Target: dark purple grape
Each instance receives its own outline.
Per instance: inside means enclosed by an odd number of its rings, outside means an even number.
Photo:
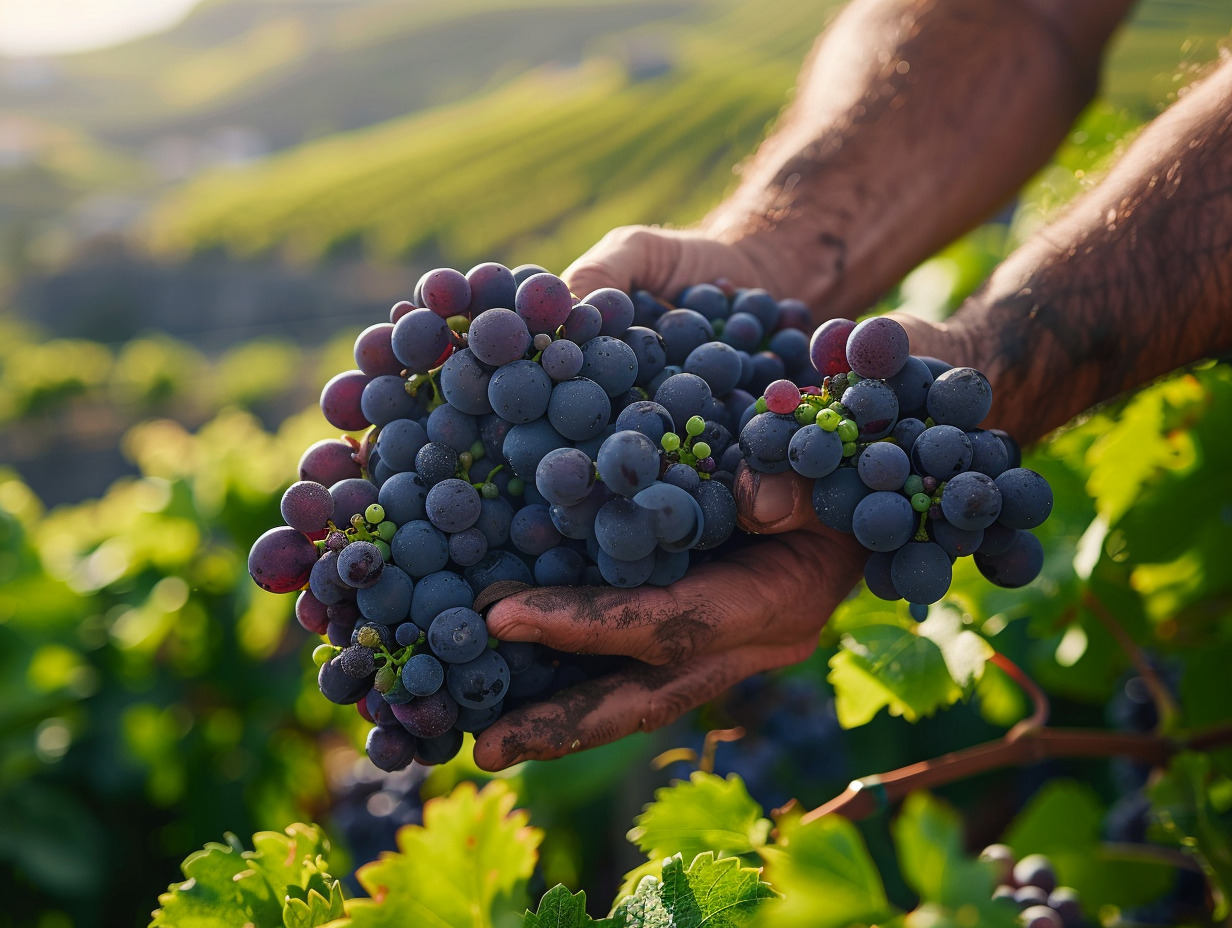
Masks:
[[[635,308],[630,297],[622,291],[614,288],[602,288],[587,295],[581,302],[593,306],[599,310],[602,320],[600,334],[620,338],[633,323]]]
[[[393,353],[392,344],[392,335],[394,327],[393,323],[378,323],[363,330],[357,338],[354,347],[354,355],[357,367],[367,376],[392,375],[399,375],[403,368],[402,364]]]
[[[865,564],[864,578],[869,591],[879,598],[888,601],[896,601],[902,598],[895,586],[892,578],[891,569],[894,558],[894,552],[871,552]]]
[[[452,336],[446,320],[429,309],[415,309],[398,320],[392,334],[392,347],[395,355],[410,373],[425,373],[440,361],[452,343]]]
[[[603,321],[601,313],[598,309],[583,302],[576,305],[572,308],[564,324],[563,337],[579,345],[583,345],[600,334]]]
[[[980,550],[975,557],[976,566],[986,578],[997,585],[1009,588],[1022,587],[1036,578],[1040,573],[1043,563],[1043,549],[1038,539],[1030,533],[1022,530],[1015,530],[1017,534],[1012,544],[1004,551],[998,554],[987,554]]]
[[[703,532],[693,549],[700,551],[710,550],[720,545],[728,539],[735,530],[737,517],[736,503],[728,487],[713,476],[710,480],[702,481],[695,495],[703,514]]]
[[[339,439],[325,439],[316,442],[307,448],[299,460],[298,475],[301,480],[316,482],[328,487],[341,480],[351,478],[357,478],[362,475],[359,464],[354,460],[354,447],[346,441]]]
[[[684,309],[676,309],[666,313],[657,321],[655,328],[662,337],[668,364],[681,365],[693,350],[706,342],[713,340],[713,330],[709,321],[702,315],[692,310]]]
[[[1007,450],[1005,445],[997,435],[990,431],[977,429],[967,433],[973,449],[972,459],[970,469],[987,475],[995,479],[1009,467]]]
[[[372,482],[362,478],[351,478],[339,482],[330,487],[329,492],[334,503],[332,519],[335,525],[344,528],[349,526],[353,516],[363,514],[369,506],[378,501],[379,490]]]
[[[909,603],[928,605],[939,600],[949,588],[953,576],[949,557],[939,545],[931,542],[917,542],[911,541],[895,553],[891,573],[895,587]]]
[[[758,318],[767,333],[772,332],[777,325],[779,312],[778,304],[766,290],[759,288],[748,288],[739,290],[734,297],[732,304],[732,313],[748,313]]]
[[[860,380],[843,392],[841,402],[848,410],[859,428],[859,441],[875,441],[889,435],[896,424],[899,410],[897,398],[893,390],[886,384],[878,380]]]
[[[562,279],[552,274],[544,272],[534,274],[524,280],[517,288],[514,305],[516,312],[525,322],[530,333],[553,333],[566,322],[574,304],[567,285]]]
[[[956,527],[968,531],[984,530],[996,520],[1002,509],[1002,498],[997,484],[987,475],[972,471],[966,471],[955,476],[947,482],[941,496],[941,507],[947,521]]]
[[[1033,905],[1023,910],[1019,916],[1020,924],[1025,928],[1064,928],[1061,916],[1048,906],[1044,905]]]
[[[996,882],[1000,884],[1008,884],[1011,879],[1016,857],[1012,848],[1005,844],[993,844],[984,848],[979,855],[979,860],[990,865]]]
[[[372,586],[379,580],[385,564],[380,551],[372,542],[362,541],[354,541],[346,546],[338,555],[337,569],[340,577],[345,584],[353,588],[360,589]]]
[[[457,270],[450,268],[438,268],[425,274],[422,280],[422,298],[425,306],[437,315],[443,318],[466,313],[471,301],[471,289],[467,277]]]
[[[303,590],[297,599],[295,607],[296,619],[303,628],[313,634],[322,635],[326,633],[329,622],[326,605],[322,603],[308,590]]]
[[[467,271],[466,278],[471,290],[471,298],[466,312],[473,317],[490,308],[513,308],[517,285],[512,272],[504,265],[494,262],[484,262]]]
[[[950,425],[937,425],[926,429],[917,437],[912,447],[911,456],[914,469],[921,475],[940,481],[948,480],[969,467],[973,455],[970,441],[962,430]]]
[[[365,752],[374,765],[383,770],[390,772],[405,769],[415,758],[416,752],[419,748],[419,742],[406,729],[381,726],[376,726],[369,731],[365,746]]]
[[[365,428],[371,423],[364,415],[361,406],[362,395],[371,378],[360,370],[338,373],[325,384],[320,397],[320,404],[323,414],[330,425],[345,431],[357,431]]]
[[[857,504],[872,492],[861,480],[855,468],[840,467],[831,474],[815,481],[812,498],[814,509],[820,521],[830,529],[850,534],[853,529],[853,515]]]
[[[1046,894],[1051,893],[1057,886],[1055,871],[1049,858],[1042,854],[1031,854],[1024,857],[1016,863],[1013,873],[1015,882],[1020,886],[1034,886],[1040,888]]]
[[[445,734],[453,726],[458,714],[457,702],[442,688],[430,696],[418,698],[406,703],[393,706],[393,714],[407,731],[418,738],[433,738]]]
[[[390,323],[395,324],[404,316],[416,308],[416,305],[410,301],[403,300],[397,302],[391,307],[389,315]]]
[[[285,593],[301,589],[309,580],[312,570],[318,559],[319,552],[315,545],[301,532],[287,526],[280,526],[266,531],[253,543],[248,560],[249,574],[259,587],[270,592]]]
[[[878,316],[861,321],[851,331],[846,342],[846,358],[851,370],[862,378],[884,380],[895,376],[903,368],[909,356],[909,338],[902,325],[887,316]]]
[[[1028,529],[1036,527],[1046,520],[1053,507],[1053,494],[1047,480],[1039,474],[1026,468],[1016,467],[1003,472],[996,477],[996,486],[1001,494],[1002,504],[999,520],[1005,525],[1018,529]]]
[[[848,338],[856,325],[854,321],[842,318],[833,318],[819,325],[811,337],[809,349],[810,360],[814,368],[823,376],[832,376],[850,370],[846,355],[846,346]]]
[[[298,481],[290,486],[283,494],[280,506],[282,516],[287,525],[306,535],[325,530],[327,521],[333,516],[334,503],[329,491],[322,485],[313,481]]]
[[[725,293],[715,285],[708,283],[702,283],[686,288],[681,294],[678,301],[680,307],[698,312],[709,320],[724,319],[730,315],[730,303]]]
[[[739,353],[732,346],[716,341],[709,341],[695,348],[686,358],[683,365],[685,372],[697,375],[706,381],[713,395],[720,396],[735,388],[741,379],[742,367]]]
[[[453,352],[442,366],[440,374],[440,389],[448,404],[469,415],[478,416],[493,412],[488,393],[492,372],[480,362],[471,350],[468,348]]]
[[[468,334],[468,347],[480,361],[493,367],[498,367],[523,358],[531,343],[531,335],[523,318],[510,309],[494,308],[481,313],[472,321]]]
[[[932,374],[925,363],[917,357],[909,356],[900,371],[886,381],[898,398],[899,410],[902,415],[918,418],[925,418],[927,396],[934,379]]]
[[[504,658],[495,650],[487,649],[468,662],[451,664],[446,674],[446,685],[450,694],[460,706],[472,709],[483,709],[499,703],[507,692],[510,680],[510,670]]]
[[[991,408],[992,398],[991,386],[982,373],[971,368],[952,368],[938,376],[928,391],[927,412],[938,424],[951,425],[965,431],[973,431],[987,415]]]
[[[456,728],[451,729],[436,737],[419,739],[419,748],[414,759],[422,765],[431,766],[446,763],[458,754],[463,744],[463,736],[462,731]],[[458,708],[459,718],[462,710]]]
[[[568,380],[578,375],[583,365],[583,355],[579,346],[566,338],[562,338],[555,341],[543,351],[540,359],[543,369],[553,381],[563,381]]]
[[[856,506],[852,518],[853,532],[862,545],[870,550],[888,552],[900,548],[910,540],[916,528],[918,517],[905,497],[897,493],[882,491],[875,491],[862,499]]]
[[[331,702],[341,705],[355,704],[363,699],[372,688],[372,678],[358,679],[347,674],[342,668],[339,662],[339,656],[335,656],[321,666],[318,672],[318,686],[323,695]]]
[[[873,490],[894,491],[900,490],[910,473],[910,462],[906,453],[897,445],[887,442],[876,442],[867,446],[860,454],[857,460],[857,471],[865,484]]]
[[[364,389],[360,399],[362,415],[370,424],[383,426],[394,420],[415,417],[420,410],[420,401],[406,391],[406,381],[399,376],[389,375],[382,375],[371,379]]]
[[[437,692],[445,682],[445,670],[439,658],[424,652],[411,656],[404,665],[401,674],[403,686],[414,696],[425,697]]]

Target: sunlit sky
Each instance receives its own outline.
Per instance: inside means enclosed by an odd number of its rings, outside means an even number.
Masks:
[[[14,56],[39,55],[80,51],[108,45],[166,28],[182,18],[199,0],[0,0],[0,54]]]

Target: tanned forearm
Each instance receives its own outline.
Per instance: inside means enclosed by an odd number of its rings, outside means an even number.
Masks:
[[[795,101],[747,166],[737,191],[702,222],[703,231],[723,241],[741,242],[783,294],[805,298],[821,318],[860,313],[920,261],[995,211],[1047,159],[1096,88],[1101,49],[1133,0],[1084,0],[1075,12],[1064,0],[854,0],[823,35],[802,75]]]
[[[976,367],[991,377],[995,404],[988,421],[1028,441],[1039,437],[1092,405],[1185,364],[1232,350],[1232,64],[1230,60],[1196,85],[1143,132],[1103,181],[1057,221],[1011,255],[946,325],[934,328],[909,319],[913,351]]]

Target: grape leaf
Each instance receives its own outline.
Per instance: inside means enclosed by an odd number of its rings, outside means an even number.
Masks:
[[[655,792],[654,799],[635,820],[635,827],[629,831],[628,838],[651,858],[661,859],[676,853],[690,858],[709,850],[721,856],[749,854],[766,844],[771,824],[762,814],[762,808],[750,797],[742,780],[735,776],[726,778],[696,770],[687,781],[678,781]]]
[[[649,875],[640,882],[635,893],[621,901],[604,924],[604,928],[720,928],[739,928],[750,923],[777,895],[769,885],[761,880],[761,870],[744,867],[737,858],[716,858],[711,852],[697,855],[686,870],[679,853],[663,862],[661,879]]]
[[[649,861],[627,873],[619,895],[633,894],[642,877],[658,873],[661,860],[677,853],[690,859],[705,851],[713,851],[718,856],[739,856],[753,853],[766,844],[771,826],[770,821],[762,816],[762,809],[749,795],[742,780],[735,776],[725,778],[696,770],[688,779],[657,790],[653,800],[635,820],[635,827],[628,832],[628,839],[647,855]]]
[[[920,634],[935,644],[940,651],[951,679],[961,687],[968,687],[980,679],[986,662],[994,653],[992,646],[982,637],[964,626],[961,613],[954,609],[935,607],[930,610],[929,616],[918,628]]]
[[[853,630],[842,637],[840,650],[831,658],[829,680],[836,691],[836,710],[840,723],[848,729],[868,723],[884,706],[893,714],[914,721],[956,701],[963,692],[951,676],[941,649],[935,642],[911,630],[891,625],[871,625]]]
[[[905,880],[920,895],[923,910],[907,916],[909,925],[927,916],[927,924],[978,924],[982,926],[1012,928],[1017,924],[1014,909],[992,901],[993,874],[987,866],[964,856],[962,849],[962,822],[955,812],[927,794],[914,792],[905,801],[901,812],[893,825],[893,834],[901,870]]]
[[[1211,760],[1208,755],[1186,752],[1173,758],[1167,773],[1151,787],[1150,794],[1166,832],[1196,856],[1211,887],[1215,902],[1214,918],[1218,921],[1228,916],[1232,883],[1232,810],[1213,808],[1210,799]]]
[[[802,825],[799,816],[783,816],[778,821],[779,842],[763,850],[769,880],[785,899],[775,907],[775,928],[844,928],[852,924],[865,924],[887,918],[895,912],[887,900],[879,873],[854,825],[842,816],[830,815]]]
[[[260,832],[253,836],[254,851],[246,851],[236,836],[226,835],[226,844],[211,843],[185,860],[181,868],[188,880],[171,886],[159,899],[161,908],[153,914],[152,928],[176,926],[182,928],[210,928],[247,923],[257,928],[311,928],[343,915],[341,885],[326,873],[329,846],[322,832],[315,826],[294,823],[284,833]]]
[[[588,916],[585,908],[586,896],[585,892],[572,893],[564,886],[559,884],[547,892],[541,899],[536,912],[527,911],[522,922],[523,928],[582,928],[606,924],[608,920],[596,921]]]
[[[463,782],[447,797],[433,799],[424,805],[424,826],[404,826],[397,834],[398,852],[361,867],[356,875],[371,898],[350,900],[346,908],[353,928],[402,928],[407,925],[485,928],[494,923],[494,913],[516,908],[533,868],[542,832],[527,825],[527,812],[512,810],[516,796],[506,784],[495,779],[478,792],[473,783]]]
[[[1165,892],[1172,883],[1174,873],[1170,866],[1126,857],[1113,845],[1104,845],[1101,839],[1104,816],[1103,805],[1090,787],[1071,780],[1055,780],[1040,789],[1013,822],[1004,839],[1020,857],[1030,853],[1045,853],[1053,863],[1060,883],[1075,888],[1081,895],[1084,908],[1093,914],[1105,905],[1127,906],[1145,904]]]

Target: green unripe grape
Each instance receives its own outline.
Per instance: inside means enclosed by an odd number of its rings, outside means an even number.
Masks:
[[[711,456],[711,448],[708,443],[700,441],[695,442],[691,450],[695,457],[700,460]]]
[[[829,404],[828,408],[838,414],[841,418],[846,416],[847,412],[846,408],[842,404],[841,402],[836,401]]]
[[[391,541],[396,533],[398,526],[390,520],[384,520],[377,525],[377,534],[379,538],[387,542]]]
[[[756,412],[760,414],[768,411],[768,406],[764,396],[758,398],[754,404]]]
[[[912,495],[910,501],[913,510],[922,513],[928,511],[932,504],[931,498],[925,493],[919,492]]]
[[[705,420],[699,416],[692,416],[686,423],[686,431],[689,436],[695,437],[701,434],[705,429]]]
[[[465,315],[457,315],[447,318],[447,324],[452,331],[459,333],[466,333],[469,331],[470,321]]]
[[[478,459],[483,457],[485,453],[485,449],[482,441],[478,440],[468,449],[473,459]]]
[[[815,420],[816,414],[814,409],[810,406],[806,404],[801,404],[795,411],[794,415],[797,422],[802,426],[812,424]]]
[[[312,659],[315,665],[319,667],[325,664],[337,654],[340,649],[332,645],[323,643],[314,648],[312,655]]]
[[[470,469],[474,462],[474,458],[468,450],[459,455],[459,471],[465,474]]]
[[[378,503],[373,503],[366,508],[364,515],[365,521],[370,524],[376,525],[383,521],[385,517],[385,512],[383,507]]]
[[[848,441],[842,443],[842,455],[845,457],[851,457],[856,453],[857,445],[854,441]]]
[[[815,421],[818,426],[826,431],[832,432],[837,428],[841,418],[837,412],[827,407],[822,409],[816,414]]]
[[[356,633],[356,643],[368,648],[375,649],[379,648],[382,644],[380,634],[373,628],[369,626],[364,626]]]
[[[903,489],[906,494],[911,497],[924,492],[923,478],[918,475],[912,474],[906,479]]]
[[[847,377],[847,385],[850,386],[855,384],[859,382],[863,379],[857,374],[853,371],[854,372],[848,372]]]
[[[380,552],[384,561],[389,562],[392,556],[389,544],[384,540],[379,537],[372,542]]]
[[[520,477],[514,477],[509,480],[507,487],[508,492],[511,496],[520,497],[523,495],[525,488],[525,482]]]
[[[496,499],[499,495],[499,489],[494,483],[488,482],[484,482],[479,488],[481,496],[485,499]]]
[[[854,442],[859,433],[859,427],[852,419],[842,419],[837,426],[837,432],[839,439],[845,443],[850,442]]]
[[[661,439],[661,444],[665,451],[670,452],[677,450],[680,446],[681,442],[679,437],[676,433],[670,432],[666,432]]]

